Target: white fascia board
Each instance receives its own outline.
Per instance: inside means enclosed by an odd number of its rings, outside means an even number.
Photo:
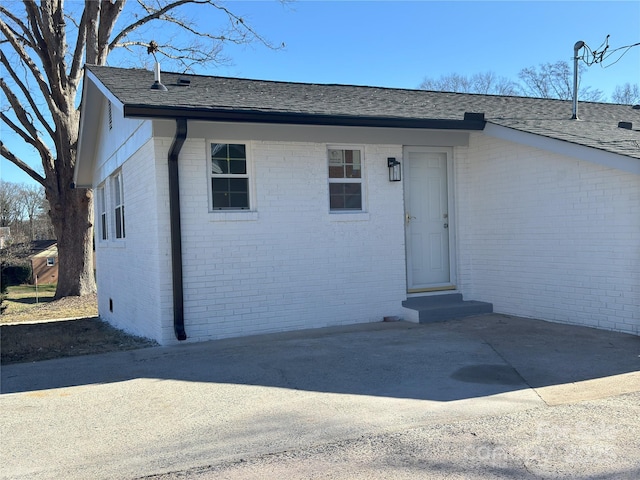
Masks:
[[[242,140],[300,142],[355,144],[392,144],[422,146],[437,146],[448,147],[469,145],[469,132],[462,130],[440,130],[401,128],[316,125],[269,124],[247,123],[215,122],[202,120],[189,120],[189,138],[223,138],[227,140]],[[175,121],[162,119],[153,121],[153,135],[157,137],[173,137],[175,133]]]
[[[95,152],[95,135],[85,137],[84,132],[96,128],[96,109],[87,107],[88,104],[95,102],[95,96],[90,93],[94,89],[84,78],[82,90],[80,112],[80,121],[76,154],[76,162],[74,168],[73,180],[77,188],[91,188],[93,185],[87,185],[87,167],[85,164],[92,156],[91,152]]]
[[[640,175],[640,159],[635,158],[565,141],[534,134],[494,124],[488,122],[482,132],[486,135],[496,138],[533,147],[597,164],[635,174]]]
[[[100,121],[99,115],[101,110],[96,107],[104,97],[111,101],[112,105],[122,111],[123,105],[98,79],[94,74],[86,68],[83,82],[80,115],[80,121],[76,162],[74,169],[74,181],[76,188],[93,188],[92,181],[92,174],[95,160],[94,155],[96,147],[97,141],[96,135],[85,135],[85,132],[95,132],[99,125]]]

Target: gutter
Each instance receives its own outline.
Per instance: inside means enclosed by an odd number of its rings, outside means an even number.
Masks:
[[[486,122],[482,113],[473,113],[465,112],[463,120],[447,119],[412,118],[338,115],[252,110],[240,110],[215,108],[172,107],[128,104],[124,106],[124,116],[128,118],[184,119],[246,123],[315,125],[371,127],[410,128],[452,130],[483,130]]]
[[[168,154],[169,199],[170,215],[171,249],[172,273],[174,330],[176,338],[181,341],[186,340],[187,336],[185,331],[184,320],[183,289],[181,234],[180,204],[179,193],[178,160],[179,154],[186,139],[187,133],[187,119],[174,117],[176,121],[176,133]]]

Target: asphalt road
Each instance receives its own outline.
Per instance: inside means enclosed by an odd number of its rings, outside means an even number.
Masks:
[[[591,479],[640,478],[640,393],[640,337],[496,315],[490,315],[437,324],[382,323],[155,348],[2,367],[0,406],[1,479],[87,479],[188,478],[579,478]]]
[[[470,421],[457,421],[374,435],[364,435],[356,438],[265,455],[251,456],[233,461],[165,474],[143,477],[147,479],[162,480],[190,479],[197,480],[306,479],[430,479],[434,480],[519,479],[586,479],[637,480],[640,476],[639,416],[640,412],[640,393],[575,404],[533,409],[515,413],[484,417]]]

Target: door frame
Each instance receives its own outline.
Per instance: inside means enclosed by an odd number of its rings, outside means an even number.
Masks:
[[[441,153],[446,154],[447,189],[449,244],[449,282],[433,284],[422,288],[413,289],[409,288],[410,248],[407,236],[406,219],[404,224],[405,248],[406,288],[408,294],[415,294],[447,290],[455,290],[457,287],[457,266],[456,257],[457,245],[455,205],[455,199],[454,188],[455,184],[454,177],[454,168],[453,147],[445,147],[410,146],[405,145],[403,148],[403,163],[408,161],[408,152]],[[403,177],[403,187],[404,191],[403,200],[403,208],[405,216],[407,212],[407,189],[408,181],[406,173]],[[408,170],[404,168],[405,172]]]

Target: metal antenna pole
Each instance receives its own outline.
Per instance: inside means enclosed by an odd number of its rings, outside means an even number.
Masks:
[[[578,119],[578,62],[579,58],[578,55],[578,51],[585,46],[584,41],[579,41],[574,44],[574,70],[573,93],[573,98],[572,119]]]

